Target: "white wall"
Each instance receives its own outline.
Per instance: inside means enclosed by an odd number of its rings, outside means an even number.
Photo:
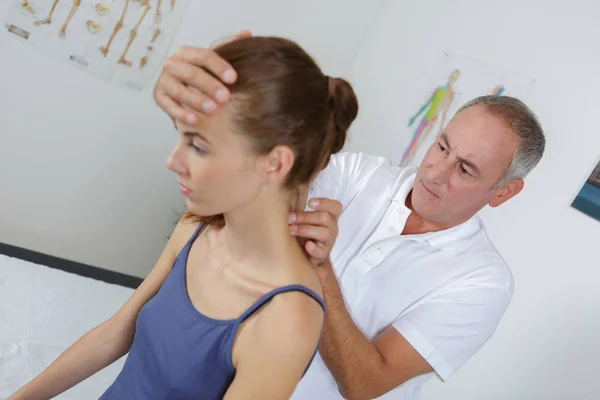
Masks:
[[[3,30],[0,36],[0,241],[29,249],[142,277],[148,273],[162,250],[176,217],[183,204],[175,178],[163,165],[176,139],[171,122],[153,103],[150,89],[140,93],[125,90],[90,76],[27,47],[12,38]],[[251,29],[256,34],[275,34],[296,40],[314,56],[329,75],[341,75],[347,71],[383,0],[360,2],[307,0],[302,2],[268,0],[242,1],[224,1],[193,0],[172,47],[173,51],[181,45],[207,45],[217,39],[243,29]],[[0,4],[0,20],[5,21],[9,6],[17,0],[9,0]]]
[[[409,138],[397,134],[415,108],[414,99],[421,99],[430,90],[428,78],[445,52],[466,55],[534,77],[537,81],[528,102],[540,118],[547,136],[547,153],[519,196],[500,208],[483,212],[491,237],[512,268],[516,281],[515,297],[496,334],[481,351],[446,384],[433,380],[424,388],[422,400],[510,399],[515,400],[600,399],[597,361],[600,357],[600,258],[598,250],[600,223],[570,208],[570,204],[600,156],[600,134],[597,121],[600,86],[600,54],[598,50],[600,6],[598,1],[513,0],[497,1],[465,0],[387,1],[362,48],[351,75],[361,102],[361,109],[347,149],[363,151],[392,158],[403,150]]]

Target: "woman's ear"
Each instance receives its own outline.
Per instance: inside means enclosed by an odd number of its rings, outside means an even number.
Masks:
[[[295,157],[294,152],[287,146],[277,146],[271,150],[264,160],[264,175],[271,181],[284,181],[294,165]]]

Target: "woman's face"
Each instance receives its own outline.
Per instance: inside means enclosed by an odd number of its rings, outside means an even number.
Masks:
[[[263,173],[267,156],[261,156],[254,153],[245,137],[235,132],[230,118],[231,107],[224,107],[212,117],[199,116],[199,123],[195,126],[190,126],[177,122],[176,125],[179,136],[179,142],[168,159],[167,167],[177,174],[181,192],[186,198],[187,209],[195,215],[208,216],[227,213],[251,202],[258,197],[267,182]]]

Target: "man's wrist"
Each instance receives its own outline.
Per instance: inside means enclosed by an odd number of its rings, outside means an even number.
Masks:
[[[317,267],[315,269],[318,277],[321,282],[321,285],[324,285],[327,281],[333,277],[334,278],[335,278],[335,274],[334,274],[330,259],[327,259],[327,260],[323,262]]]

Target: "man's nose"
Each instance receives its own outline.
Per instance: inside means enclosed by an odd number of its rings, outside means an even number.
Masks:
[[[444,184],[448,182],[453,172],[454,166],[454,162],[450,156],[439,161],[429,169],[428,177],[431,182],[437,184]]]

